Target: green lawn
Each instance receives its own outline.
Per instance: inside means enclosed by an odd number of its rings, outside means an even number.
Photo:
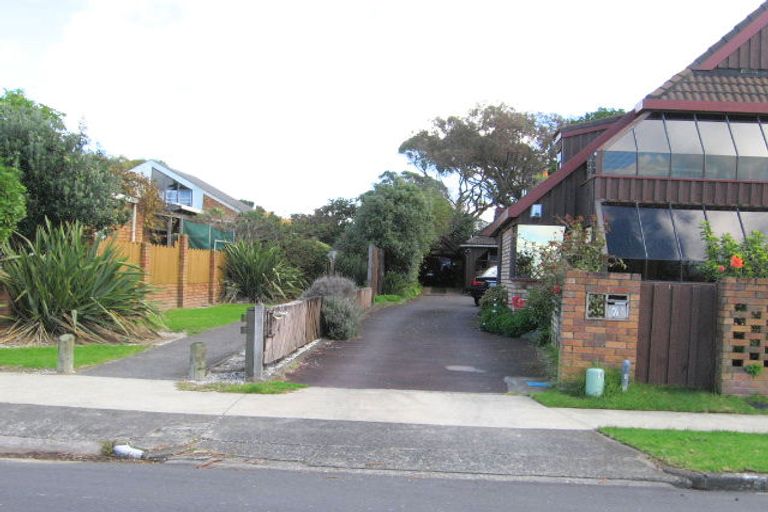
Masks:
[[[22,347],[0,348],[0,367],[9,368],[42,369],[55,369],[57,365],[57,346],[41,346],[39,347]],[[75,347],[75,367],[80,367],[94,365],[129,356],[144,350],[148,347],[144,345],[84,345]]]
[[[768,473],[768,435],[727,432],[709,432],[620,428],[604,428],[599,431],[612,438],[646,453],[672,466],[698,471],[709,472],[753,472]]]
[[[765,398],[749,398],[715,394],[706,392],[634,383],[626,393],[618,392],[598,398],[588,397],[557,389],[551,389],[532,395],[533,399],[548,407],[603,409],[636,410],[649,410],[691,412],[757,414],[768,414],[768,409],[750,406],[750,401],[768,403]]]
[[[200,308],[180,309],[175,309],[167,311],[163,313],[163,320],[165,324],[171,331],[178,332],[185,331],[190,335],[197,334],[204,331],[234,322],[240,321],[241,317],[251,305],[249,304],[220,304],[213,306]]]
[[[386,294],[381,295],[376,295],[374,299],[374,304],[389,303],[400,303],[406,300],[406,298],[402,296],[398,295]]]
[[[198,384],[190,382],[182,382],[178,383],[178,388],[187,391],[211,391],[231,393],[256,394],[282,394],[302,389],[307,387],[307,385],[285,381],[266,381],[264,382],[236,383],[220,383]]]

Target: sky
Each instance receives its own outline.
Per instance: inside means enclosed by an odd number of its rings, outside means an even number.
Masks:
[[[237,198],[247,199],[281,215],[311,211],[335,197],[355,197],[369,189],[382,172],[408,170],[408,161],[397,152],[400,143],[438,117],[464,114],[474,105],[504,103],[518,110],[576,116],[602,106],[631,109],[645,96],[690,63],[762,3],[758,0],[527,0],[247,1],[225,0],[0,0],[0,89],[23,89],[29,97],[65,113],[71,130],[83,122],[92,141],[109,154],[162,160],[172,167],[197,176]]]

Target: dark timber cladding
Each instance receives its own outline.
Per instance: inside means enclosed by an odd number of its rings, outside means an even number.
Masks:
[[[729,206],[768,208],[768,182],[749,182],[679,179],[664,177],[623,177],[602,175],[594,178],[594,198],[600,200],[621,202],[668,203],[686,205]]]
[[[672,385],[714,391],[717,354],[716,337],[717,303],[717,288],[715,284],[703,283],[680,283],[644,281],[641,286],[641,291],[636,378],[639,382],[661,385]]]
[[[521,224],[536,224],[547,225],[560,224],[559,220],[568,215],[590,217],[594,212],[593,189],[593,180],[586,180],[586,168],[585,166],[568,176],[560,183],[543,196],[536,204],[543,204],[543,213],[541,218],[530,218],[530,207],[519,218]]]

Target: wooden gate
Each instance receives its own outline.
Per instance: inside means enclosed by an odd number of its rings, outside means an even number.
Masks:
[[[716,345],[717,289],[714,283],[683,283],[646,281],[641,284],[641,292],[636,379],[640,382],[655,384],[680,386],[714,391],[717,352]]]

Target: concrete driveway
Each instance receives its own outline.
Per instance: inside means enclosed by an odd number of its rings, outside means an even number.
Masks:
[[[363,324],[362,335],[355,340],[334,342],[317,349],[301,363],[300,367],[287,376],[291,380],[316,386],[346,388],[408,389],[441,391],[498,393],[507,391],[505,377],[542,377],[542,367],[536,357],[535,348],[525,341],[484,333],[477,326],[477,309],[470,297],[458,295],[424,296],[407,304],[383,308],[369,314]]]

